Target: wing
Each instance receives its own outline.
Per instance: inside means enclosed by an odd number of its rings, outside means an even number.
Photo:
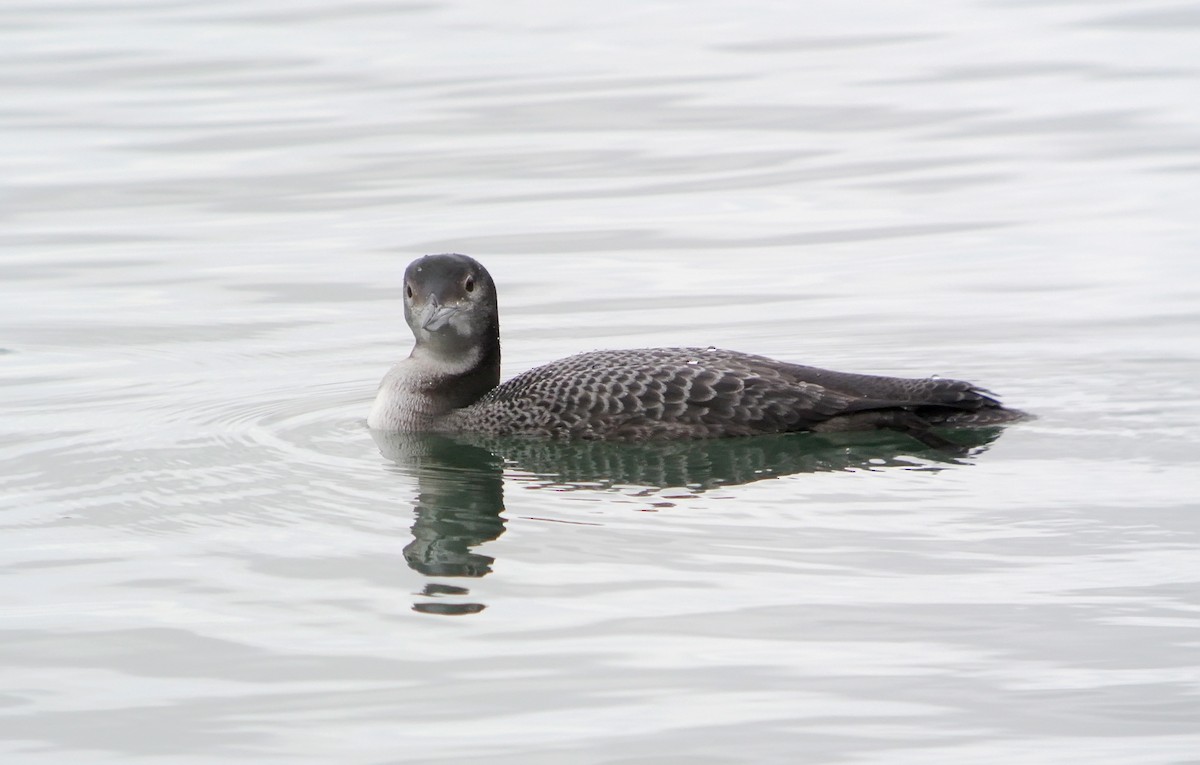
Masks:
[[[831,417],[865,410],[899,406],[918,401],[930,402],[930,392],[920,386],[927,381],[840,374],[776,361],[763,357],[714,349],[674,348],[592,352],[571,357],[526,372],[496,388],[466,412],[472,428],[492,432],[630,439],[729,436],[807,430]],[[956,381],[934,381],[936,391],[967,385]],[[946,401],[959,396],[960,392],[939,394]]]
[[[886,402],[891,406],[918,406],[929,405],[944,406],[962,409],[975,409],[1000,406],[999,401],[988,391],[966,381],[938,377],[922,378],[901,378],[838,372],[799,365],[781,364],[793,379],[819,385],[861,399],[870,399]]]

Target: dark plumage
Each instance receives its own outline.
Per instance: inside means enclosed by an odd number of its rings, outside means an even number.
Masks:
[[[711,348],[667,348],[598,351],[569,357],[529,371],[499,385],[499,339],[495,287],[482,265],[463,255],[431,255],[413,262],[406,272],[405,316],[418,341],[410,357],[396,365],[384,379],[368,421],[372,428],[402,431],[430,431],[631,440],[725,437],[803,431],[823,432],[887,428],[909,433],[931,445],[945,445],[945,440],[929,431],[932,427],[994,425],[1024,418],[1024,413],[1002,407],[992,394],[967,382],[941,378],[909,379],[843,373],[782,362],[760,356]]]

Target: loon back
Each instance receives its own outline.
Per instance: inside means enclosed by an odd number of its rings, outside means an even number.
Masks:
[[[446,423],[455,430],[505,435],[528,434],[565,437],[640,440],[667,438],[705,438],[791,432],[851,430],[886,427],[923,434],[935,425],[998,424],[1020,416],[1004,408],[988,393],[967,382],[947,379],[908,379],[841,373],[777,361],[769,358],[713,348],[654,348],[583,353],[533,369],[495,388],[476,403],[451,414]]]
[[[413,262],[405,274],[405,315],[417,341],[412,353],[385,376],[367,424],[374,428],[402,431],[430,431],[629,440],[721,437],[804,431],[832,431],[886,428],[907,432],[933,446],[949,443],[929,431],[932,427],[995,425],[1024,418],[1024,413],[1002,407],[992,394],[968,382],[941,378],[913,379],[841,373],[715,348],[666,348],[600,351],[576,355],[530,370],[498,386],[500,353],[495,285],[483,266],[463,255],[431,255]]]

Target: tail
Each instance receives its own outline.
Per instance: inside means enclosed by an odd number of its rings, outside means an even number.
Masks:
[[[997,402],[994,405],[972,410],[953,409],[939,406],[917,407],[913,413],[937,427],[986,427],[1007,424],[1034,419],[1034,415],[1023,411],[1004,407]]]
[[[805,378],[853,397],[843,411],[812,427],[817,432],[884,429],[902,432],[933,448],[958,451],[962,446],[933,431],[943,428],[986,428],[1030,419],[1031,415],[1019,410],[1004,407],[994,393],[966,381],[940,378],[913,379],[851,374],[804,368]]]

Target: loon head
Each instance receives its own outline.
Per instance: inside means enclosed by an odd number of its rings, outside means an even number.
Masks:
[[[472,258],[459,254],[438,254],[426,256],[412,262],[405,271],[404,290],[404,316],[416,339],[416,347],[445,359],[488,353],[495,345],[498,353],[498,309],[494,282],[485,268]]]

